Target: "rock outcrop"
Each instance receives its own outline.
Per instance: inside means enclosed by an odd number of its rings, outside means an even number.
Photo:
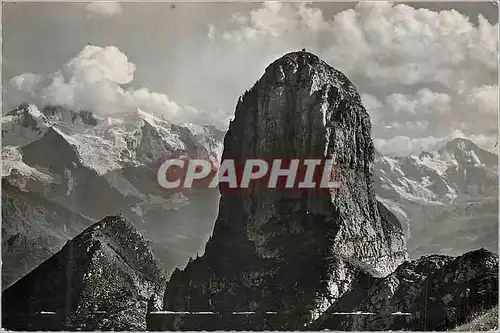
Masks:
[[[146,314],[148,301],[154,294],[157,300],[161,297],[164,275],[149,246],[141,235],[137,232],[132,224],[120,217],[108,217],[91,226],[66,244],[60,251],[5,291],[2,296],[2,324],[4,328],[14,330],[44,330],[48,329],[65,330],[144,330],[146,326]]]
[[[452,329],[491,309],[498,304],[498,255],[481,248],[458,257],[439,255],[428,256],[409,262],[405,262],[393,273],[383,279],[363,276],[352,290],[345,295],[308,329],[314,330],[338,330],[342,331],[361,330],[421,330],[439,331]],[[365,315],[337,315],[351,312]]]
[[[342,74],[311,53],[298,52],[285,55],[270,65],[261,79],[238,102],[235,115],[224,141],[223,159],[234,159],[237,164],[249,158],[333,158],[336,162],[336,179],[342,183],[338,190],[291,191],[253,188],[246,191],[230,192],[221,188],[221,198],[213,235],[207,244],[204,256],[189,263],[185,270],[174,272],[168,284],[164,300],[164,311],[212,311],[225,313],[239,311],[276,312],[288,319],[283,329],[295,329],[303,327],[316,318],[349,289],[353,281],[362,273],[382,277],[388,275],[407,258],[406,246],[400,223],[394,215],[375,199],[372,180],[374,153],[369,117],[353,84]],[[182,321],[174,329],[182,328]]]

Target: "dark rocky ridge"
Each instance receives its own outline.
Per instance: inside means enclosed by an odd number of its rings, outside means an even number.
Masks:
[[[38,330],[44,328],[41,322],[40,312],[54,312],[52,329],[113,330],[145,330],[146,324],[147,301],[154,295],[159,301],[164,275],[149,246],[131,223],[120,217],[107,217],[87,229],[64,246],[60,251],[5,291],[2,297],[2,308],[3,326],[8,329],[21,330]]]
[[[441,255],[431,255],[400,265],[395,272],[384,278],[375,278],[365,275],[361,277],[354,288],[345,295],[308,329],[315,330],[325,329],[345,331],[358,330],[449,330],[472,319],[475,314],[487,311],[498,304],[498,255],[481,248],[458,257],[452,257]],[[350,316],[337,316],[334,312],[358,312],[370,313],[374,315]],[[393,315],[399,311],[403,315]]]
[[[270,158],[333,157],[337,163],[336,176],[342,185],[337,192],[323,191],[300,192],[253,189],[245,192],[229,193],[222,189],[218,216],[212,237],[207,244],[204,256],[190,263],[184,271],[176,271],[169,282],[164,301],[164,309],[175,311],[276,311],[288,318],[288,326],[283,329],[297,329],[310,322],[326,309],[351,286],[353,280],[363,271],[378,276],[386,276],[408,257],[401,227],[395,216],[376,201],[371,178],[374,149],[370,134],[371,126],[369,117],[354,86],[345,76],[310,53],[298,52],[288,54],[271,64],[261,79],[238,102],[234,119],[225,137],[223,159],[234,159],[237,163],[251,157]]]

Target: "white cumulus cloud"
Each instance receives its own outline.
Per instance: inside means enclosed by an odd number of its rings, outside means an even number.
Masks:
[[[451,98],[448,94],[434,92],[428,89],[420,89],[415,94],[410,96],[398,93],[394,93],[387,96],[386,101],[387,106],[389,106],[395,114],[404,113],[414,115],[425,115],[449,112],[451,105]]]
[[[76,110],[91,110],[102,115],[126,113],[140,108],[141,110],[155,114],[165,119],[177,122],[213,123],[219,126],[225,126],[228,119],[215,112],[213,116],[190,106],[182,107],[163,93],[151,91],[146,88],[135,89],[122,87],[123,85],[131,83],[134,77],[135,65],[129,61],[127,56],[114,46],[103,47],[87,45],[72,59],[65,64],[62,69],[46,77],[31,73],[23,73],[10,80],[11,85],[21,93],[25,93],[23,100],[38,103],[42,105],[61,105]]]
[[[499,106],[499,89],[498,85],[485,85],[473,88],[470,92],[465,101],[471,106],[473,112],[476,111],[483,113],[492,114],[497,115]]]
[[[382,139],[378,138],[374,139],[374,143],[377,150],[383,154],[392,155],[400,155],[402,156],[419,153],[423,151],[435,151],[443,146],[448,142],[456,138],[468,138],[484,149],[491,151],[495,151],[495,145],[498,140],[497,136],[493,135],[488,136],[483,134],[467,135],[459,130],[455,130],[447,135],[438,137],[431,136],[419,138],[414,138],[407,136],[398,136],[387,139]]]
[[[325,16],[321,10],[308,3],[293,3],[265,2],[259,9],[233,16],[229,23],[211,26],[211,39],[222,45],[225,52],[221,61],[229,66],[234,64],[226,60],[234,55],[248,55],[245,59],[246,69],[260,72],[265,56],[258,56],[254,50],[266,49],[266,54],[280,54],[305,48],[346,74],[356,86],[373,121],[373,135],[386,152],[413,152],[434,147],[435,143],[448,138],[456,129],[460,129],[465,137],[486,143],[497,130],[498,98],[498,23],[492,24],[481,15],[474,24],[470,18],[455,10],[434,11],[427,9],[417,9],[408,5],[379,1],[366,1],[330,17]]]

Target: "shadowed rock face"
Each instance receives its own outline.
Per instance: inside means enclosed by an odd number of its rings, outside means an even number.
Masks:
[[[40,330],[47,329],[46,318],[50,315],[41,313],[51,313],[51,329],[114,330],[144,330],[146,326],[147,301],[155,294],[157,300],[162,290],[163,273],[154,257],[150,247],[130,222],[120,217],[108,217],[88,228],[69,242],[57,253],[9,288],[2,294],[2,308],[3,326],[8,329],[19,330]]]
[[[231,192],[222,188],[219,212],[212,237],[207,244],[204,256],[190,263],[184,271],[176,271],[169,282],[164,301],[164,309],[178,311],[276,311],[289,316],[288,329],[298,328],[314,319],[349,288],[354,278],[362,271],[377,276],[386,276],[407,258],[406,247],[400,223],[384,206],[376,201],[371,178],[374,149],[370,134],[371,126],[369,117],[354,86],[344,75],[310,53],[297,52],[288,54],[271,64],[261,79],[238,102],[234,118],[225,137],[223,159],[234,159],[237,164],[251,158],[333,158],[336,162],[336,179],[342,183],[337,191],[289,191],[254,188],[247,191]]]
[[[481,248],[458,257],[452,257],[441,255],[432,255],[401,264],[395,272],[384,278],[374,278],[366,275],[359,278],[356,287],[346,294],[308,329],[315,330],[406,330],[448,330],[466,322],[478,314],[483,313],[498,304],[498,255]],[[372,314],[344,316],[335,315],[336,312],[359,312]]]

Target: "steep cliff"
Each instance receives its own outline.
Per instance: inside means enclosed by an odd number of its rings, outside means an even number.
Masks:
[[[108,217],[88,228],[69,242],[57,253],[9,288],[2,294],[2,324],[4,328],[16,330],[74,329],[87,330],[145,330],[147,303],[153,295],[159,300],[164,278],[163,273],[149,246],[131,223],[120,217]],[[47,328],[47,320],[51,320],[51,326]]]
[[[221,188],[221,198],[213,235],[207,244],[204,256],[189,263],[184,271],[176,271],[168,284],[164,302],[164,311],[210,311],[223,312],[246,311],[275,311],[289,319],[284,330],[302,327],[316,318],[350,287],[353,280],[362,272],[377,276],[386,276],[407,258],[406,246],[400,223],[391,212],[376,201],[371,177],[374,155],[370,119],[353,84],[342,74],[312,54],[305,52],[296,52],[285,55],[270,65],[261,79],[238,100],[234,119],[225,137],[223,159],[234,159],[237,164],[242,164],[248,158],[333,158],[336,162],[336,179],[342,183],[338,190],[316,190],[304,191],[257,188],[234,192]]]

